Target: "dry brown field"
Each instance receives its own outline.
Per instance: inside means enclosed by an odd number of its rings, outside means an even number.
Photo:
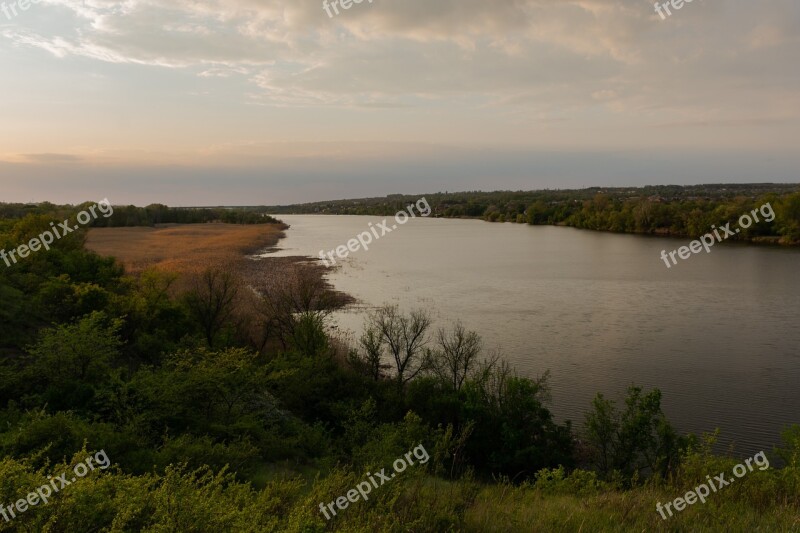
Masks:
[[[129,274],[137,274],[149,268],[178,273],[193,273],[213,265],[227,265],[238,262],[248,255],[276,244],[283,235],[284,226],[268,224],[258,225],[239,225],[211,223],[205,224],[167,225],[153,228],[148,227],[94,228],[89,231],[86,244],[87,249],[104,256],[113,256],[121,262]]]

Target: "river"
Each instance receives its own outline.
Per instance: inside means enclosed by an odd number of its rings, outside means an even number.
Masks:
[[[398,303],[403,309],[424,308],[431,312],[437,328],[458,319],[481,334],[488,349],[497,348],[521,375],[534,376],[551,370],[552,411],[558,420],[571,419],[579,427],[597,391],[620,401],[629,384],[661,388],[665,413],[680,431],[700,433],[721,429],[720,444],[735,444],[737,453],[746,454],[773,449],[785,424],[800,423],[800,251],[789,249],[740,245],[717,246],[667,269],[659,254],[688,244],[689,239],[656,238],[585,231],[568,228],[489,223],[473,220],[417,218],[374,241],[368,250],[353,253],[328,277],[336,288],[357,298],[362,304],[333,317],[339,329],[359,334],[366,309],[388,303]],[[289,215],[280,217],[292,227],[272,255],[317,257],[321,250],[333,250],[384,217]]]

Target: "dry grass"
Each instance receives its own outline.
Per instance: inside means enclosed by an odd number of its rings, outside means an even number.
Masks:
[[[114,257],[123,264],[127,273],[137,278],[146,270],[169,273],[169,294],[175,298],[189,291],[201,293],[205,290],[203,272],[220,270],[234,274],[232,282],[238,287],[233,305],[238,334],[263,352],[274,347],[268,334],[274,329],[276,310],[269,308],[270,299],[264,300],[263,295],[280,296],[280,301],[293,312],[301,312],[305,306],[320,307],[340,308],[353,300],[349,297],[336,291],[325,279],[327,269],[314,260],[302,257],[262,258],[253,261],[247,257],[274,245],[284,236],[285,225],[235,225],[213,224],[167,225],[154,228],[144,227],[102,228],[90,229],[85,248],[101,255]],[[347,353],[346,348],[339,348],[343,355]],[[245,286],[251,290],[239,290]]]
[[[235,225],[210,223],[212,224],[168,225],[154,228],[146,227],[97,228],[89,230],[86,248],[104,256],[113,256],[121,262],[129,274],[137,274],[146,269],[153,268],[164,271],[180,273],[193,273],[213,265],[227,265],[238,262],[247,255],[276,244],[283,235],[284,226],[274,225]]]

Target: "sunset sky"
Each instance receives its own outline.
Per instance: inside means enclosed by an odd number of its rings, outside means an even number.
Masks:
[[[108,198],[115,204],[226,205],[282,204],[326,199],[463,190],[528,189],[673,183],[800,182],[800,67],[800,3],[795,0],[695,0],[662,21],[649,0],[366,0],[330,19],[319,0],[42,0],[23,11],[14,0],[1,0],[18,6],[10,18],[0,10],[0,201],[75,202]]]

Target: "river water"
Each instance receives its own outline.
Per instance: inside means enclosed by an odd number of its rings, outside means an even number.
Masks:
[[[736,452],[750,455],[779,443],[780,430],[787,424],[800,422],[800,252],[788,249],[738,245],[719,246],[667,269],[659,254],[688,244],[688,240],[621,235],[562,228],[490,223],[473,220],[415,218],[372,243],[369,250],[353,253],[328,277],[336,288],[357,298],[361,304],[334,317],[337,327],[358,337],[366,310],[387,303],[398,303],[403,309],[424,308],[432,313],[437,328],[458,319],[481,334],[488,349],[498,348],[520,374],[532,376],[551,370],[552,411],[558,420],[571,419],[579,427],[597,391],[620,401],[630,383],[663,390],[663,409],[679,431],[701,433],[721,429],[720,444],[735,444]],[[384,217],[292,215],[280,217],[292,227],[273,255],[318,257],[319,252],[342,245]]]

